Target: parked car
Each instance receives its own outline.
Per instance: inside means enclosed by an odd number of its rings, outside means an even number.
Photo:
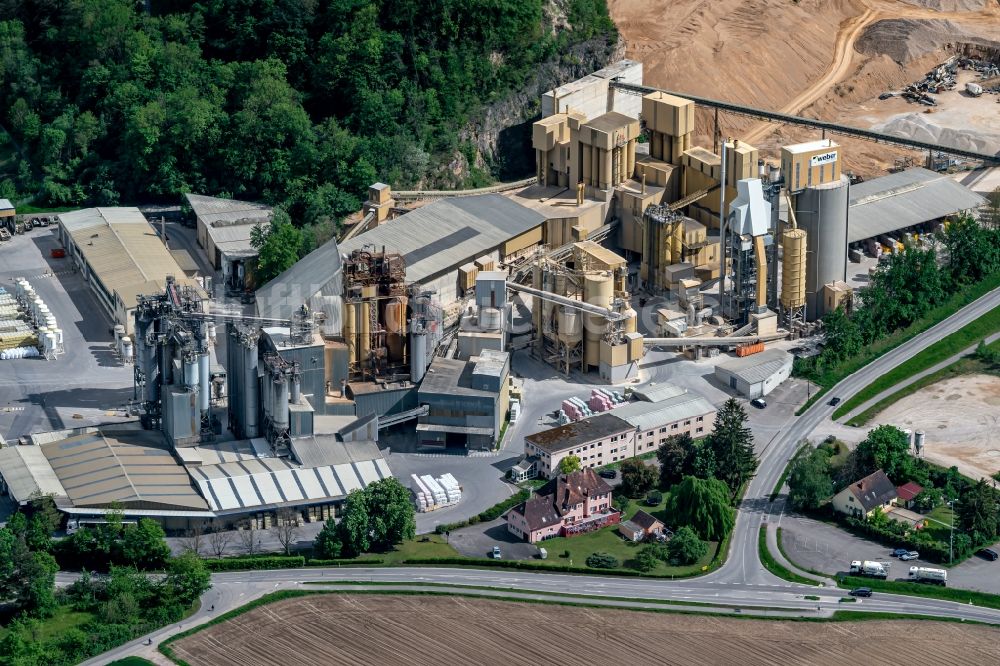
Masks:
[[[833,397],[828,401],[828,405],[833,406],[837,406],[841,401],[842,400],[838,397]]]
[[[907,549],[903,548],[898,548],[892,551],[892,556],[897,558],[909,552]]]
[[[499,546],[495,545],[493,548],[492,555],[493,559],[497,559],[497,560],[501,559],[501,550]]]
[[[613,469],[606,469],[604,470],[599,470],[598,473],[602,478],[609,479],[614,479],[617,475],[617,471]]]
[[[849,593],[850,595],[856,597],[872,597],[872,590],[869,588],[854,588]]]
[[[765,400],[761,398],[755,398],[750,401],[751,405],[759,409],[763,409],[766,408],[767,404]]]
[[[899,556],[899,559],[905,561],[910,561],[918,558],[920,554],[916,551],[909,551]]]
[[[975,554],[980,557],[989,561],[996,561],[1000,556],[995,550],[989,548],[985,548],[980,550]]]

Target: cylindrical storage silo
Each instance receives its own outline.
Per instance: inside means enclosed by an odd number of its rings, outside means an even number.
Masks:
[[[54,333],[49,332],[44,335],[44,347],[46,352],[50,354],[56,352],[56,338]]]
[[[199,409],[203,412],[208,411],[210,407],[211,389],[210,384],[211,380],[209,363],[210,359],[208,353],[203,353],[198,357],[199,371],[199,383],[200,387],[199,398]]]
[[[301,396],[301,376],[295,373],[290,379],[290,386],[291,390],[290,399],[291,404],[299,404]]]
[[[272,386],[274,398],[272,421],[276,430],[281,431],[286,431],[289,427],[289,398],[290,394],[288,381],[283,377],[277,380],[272,380]]]
[[[243,349],[243,359],[242,370],[244,382],[242,400],[243,407],[242,420],[242,437],[247,438],[259,437],[260,433],[258,413],[259,409],[259,392],[257,376],[257,345],[245,345]]]
[[[58,348],[62,348],[63,342],[63,333],[62,329],[57,328],[52,331],[56,337],[56,344]]]
[[[806,189],[797,194],[793,201],[799,227],[807,233],[806,296],[806,319],[812,321],[823,315],[822,286],[835,281],[845,281],[847,268],[849,181],[846,176],[841,176],[840,180]]]
[[[407,299],[402,297],[394,297],[385,302],[384,315],[384,320],[387,333],[386,342],[390,360],[400,362],[404,359],[406,340],[406,305]]]
[[[579,343],[582,338],[582,316],[580,310],[571,307],[563,306],[559,312],[559,335],[560,339],[567,343],[572,344]]]
[[[348,363],[353,364],[358,362],[358,355],[356,333],[356,317],[355,306],[350,303],[344,303],[343,328],[343,335],[345,343],[348,348]]]
[[[130,337],[127,336],[122,339],[122,350],[121,354],[123,363],[127,364],[131,364],[133,360],[133,343]],[[57,337],[57,343],[58,341],[58,335]]]
[[[556,273],[554,279],[554,293],[561,295],[566,295],[567,291],[567,279],[565,273]]]
[[[427,336],[422,329],[411,331],[410,345],[411,382],[418,383],[422,380],[426,369]]]
[[[362,302],[356,305],[356,311],[358,314],[358,322],[357,329],[359,332],[359,363],[362,368],[366,368],[370,367],[371,335],[370,317],[371,305],[369,302]]]
[[[598,366],[600,361],[600,350],[599,343],[607,328],[607,320],[603,316],[591,314],[584,314],[584,361],[587,366]],[[613,294],[613,285],[611,276],[603,273],[589,273],[584,276],[584,289],[585,301],[593,305],[605,308],[609,307]]]
[[[190,390],[194,390],[199,384],[199,371],[197,357],[189,356],[183,360],[183,377],[184,385]]]
[[[625,318],[623,322],[623,331],[626,333],[633,333],[637,332],[637,314],[635,310],[628,308],[622,313]]]
[[[919,430],[914,433],[914,441],[913,439],[914,450],[917,455],[919,455],[922,453],[925,443],[925,435],[924,431]]]
[[[806,256],[807,234],[803,229],[787,229],[782,236],[782,276],[780,301],[783,308],[788,309],[801,307],[806,302]]]
[[[120,342],[121,338],[125,336],[125,327],[119,324],[114,326],[114,345],[115,349],[120,349]]]
[[[264,420],[262,423],[262,430],[266,427],[267,423],[273,421],[274,390],[274,386],[270,376],[265,368],[264,373],[261,377],[260,384],[260,398]]]

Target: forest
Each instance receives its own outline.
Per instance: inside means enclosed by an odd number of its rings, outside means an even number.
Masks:
[[[205,0],[194,4],[183,0],[0,0],[0,126],[0,196],[54,207],[159,202],[176,203],[185,191],[264,201],[284,207],[296,226],[331,224],[358,208],[368,185],[378,180],[405,186],[489,182],[491,174],[470,164],[456,183],[454,162],[476,150],[459,141],[459,129],[487,105],[519,87],[539,63],[557,59],[572,45],[591,39],[617,40],[604,0]]]

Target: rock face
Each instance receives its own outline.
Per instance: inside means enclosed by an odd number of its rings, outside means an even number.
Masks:
[[[996,41],[951,20],[888,19],[874,23],[867,28],[856,44],[856,50],[864,55],[875,56],[885,54],[901,65],[905,65],[925,55],[937,52],[944,49],[956,52],[967,46],[996,47]]]
[[[531,146],[531,126],[540,116],[540,101],[543,93],[558,86],[586,75],[624,57],[625,45],[619,37],[611,43],[604,37],[597,37],[576,45],[566,52],[540,66],[535,75],[520,88],[488,106],[460,132],[460,139],[475,147],[474,166],[490,173],[501,182],[528,177],[534,170],[534,156]],[[469,172],[468,156],[459,153],[450,166],[453,176],[460,177]]]

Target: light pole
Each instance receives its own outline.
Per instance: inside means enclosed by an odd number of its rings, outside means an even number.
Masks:
[[[949,565],[953,564],[953,539],[954,533],[955,513],[954,504],[958,502],[957,498],[948,502],[948,506],[952,509],[952,513],[950,529],[950,544]]]

